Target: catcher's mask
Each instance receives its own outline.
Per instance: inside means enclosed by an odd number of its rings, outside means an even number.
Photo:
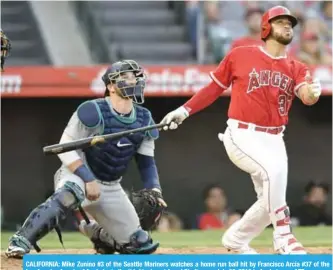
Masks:
[[[119,94],[124,98],[131,98],[134,103],[140,104],[144,104],[144,90],[146,81],[146,77],[142,68],[133,60],[122,60],[111,65],[103,76],[102,79],[106,87],[111,83],[115,85],[118,90]],[[110,95],[108,88],[106,88],[105,97]]]
[[[3,71],[4,70],[5,58],[9,56],[10,55],[11,45],[10,41],[6,35],[4,33],[2,29],[0,30],[1,40],[1,71]]]

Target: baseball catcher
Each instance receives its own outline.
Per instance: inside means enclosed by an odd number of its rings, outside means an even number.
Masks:
[[[50,198],[33,210],[19,230],[10,238],[8,247],[5,253],[8,257],[21,258],[33,248],[40,252],[37,242],[53,229],[59,230],[59,221],[66,218],[69,212],[81,207],[90,214],[111,240],[107,242],[120,254],[149,254],[155,252],[160,243],[154,243],[148,232],[140,226],[140,220],[135,208],[123,189],[120,183],[132,159],[135,159],[144,187],[149,194],[159,194],[159,202],[161,206],[166,207],[166,203],[162,199],[161,187],[154,157],[155,141],[159,136],[159,132],[156,128],[149,131],[132,133],[119,139],[109,140],[104,143],[98,143],[87,149],[67,152],[57,155],[63,164],[55,174],[55,192]],[[114,133],[148,126],[155,123],[149,110],[138,104],[144,104],[144,92],[146,77],[143,69],[134,60],[124,60],[115,63],[107,69],[102,79],[106,86],[105,97],[84,102],[80,104],[72,116],[60,139],[60,143],[65,143],[92,136]],[[136,200],[142,195],[133,195],[133,201],[140,213],[141,206],[145,211],[146,198],[141,204]],[[143,215],[141,221],[146,221]],[[154,193],[148,190],[154,189]],[[148,221],[146,225],[152,225]]]

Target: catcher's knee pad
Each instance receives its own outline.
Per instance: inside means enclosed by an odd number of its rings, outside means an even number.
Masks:
[[[131,235],[129,243],[121,245],[116,244],[116,251],[120,253],[121,254],[149,254],[154,253],[157,249],[159,245],[159,243],[153,243],[153,241],[149,234],[145,231],[141,229],[140,229]]]
[[[37,245],[37,241],[44,237],[44,236],[55,228],[59,236],[60,241],[62,242],[61,235],[59,227],[59,221],[65,218],[70,210],[76,209],[84,199],[84,194],[80,187],[73,183],[67,182],[63,187],[59,189],[42,204],[33,210],[28,217],[21,228],[14,237],[22,239],[26,239],[39,253],[40,249]]]
[[[66,182],[64,186],[54,193],[59,193],[61,194],[60,199],[61,197],[60,202],[62,203],[64,207],[66,207],[70,209],[74,209],[78,207],[84,200],[85,199],[85,195],[83,191],[80,186],[73,182]]]

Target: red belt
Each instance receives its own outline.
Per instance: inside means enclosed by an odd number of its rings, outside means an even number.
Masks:
[[[283,127],[270,128],[260,127],[257,126],[253,129],[256,131],[268,133],[272,134],[276,134],[274,135],[281,133],[283,131]],[[248,129],[250,126],[248,124],[242,123],[238,123],[238,128],[244,129]]]

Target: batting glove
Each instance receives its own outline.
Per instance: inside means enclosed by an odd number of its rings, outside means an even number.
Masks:
[[[176,109],[177,110],[172,111],[165,116],[162,120],[161,123],[163,124],[167,124],[168,126],[163,127],[164,130],[168,130],[169,129],[173,130],[178,128],[178,124],[179,126],[188,116],[189,118],[189,112],[185,109],[186,108],[182,106]]]
[[[309,87],[309,91],[310,95],[311,95],[315,98],[318,98],[321,94],[322,90],[321,85],[319,79],[315,79],[310,83]]]

